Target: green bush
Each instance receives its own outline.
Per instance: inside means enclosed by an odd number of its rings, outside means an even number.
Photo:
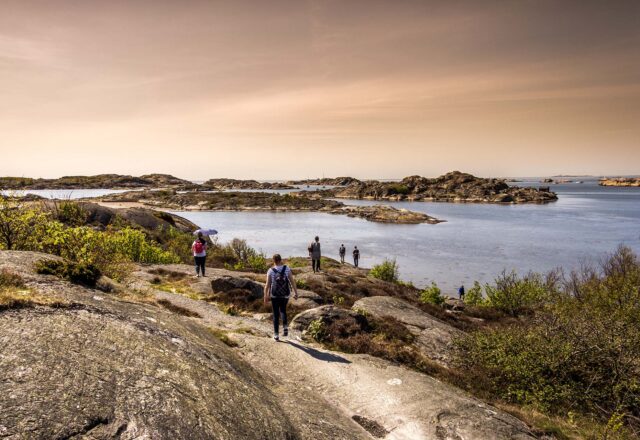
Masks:
[[[540,274],[530,273],[521,278],[514,272],[509,273],[503,272],[501,276],[495,280],[495,286],[487,285],[485,289],[487,297],[487,303],[493,307],[503,312],[513,316],[517,316],[522,313],[540,306],[546,302],[550,294],[555,290],[554,280],[550,276],[546,281]]]
[[[441,290],[434,281],[431,285],[423,290],[420,294],[420,300],[425,303],[437,305],[442,305],[446,299],[441,295]]]
[[[54,205],[55,218],[59,221],[68,226],[83,226],[86,224],[88,217],[88,213],[79,203],[70,201],[63,201]]]
[[[510,402],[532,406],[548,414],[560,415],[575,411],[604,423],[616,418],[636,430],[640,429],[640,261],[628,248],[621,248],[597,269],[586,269],[579,273],[573,273],[561,283],[542,281],[542,277],[533,277],[524,283],[510,279],[509,286],[516,286],[514,290],[533,290],[534,294],[524,293],[526,307],[532,308],[532,314],[520,319],[516,325],[473,333],[458,341],[459,353],[457,360],[459,367],[467,373],[469,387],[488,392],[494,397]],[[521,303],[506,310],[515,310]]]
[[[486,301],[483,296],[482,292],[482,288],[479,282],[475,280],[473,287],[467,291],[464,297],[464,303],[468,305],[475,306],[481,306],[486,304]]]
[[[324,340],[327,336],[326,332],[326,328],[321,318],[311,321],[307,329],[308,335],[315,340],[320,342]]]
[[[404,195],[409,194],[410,190],[406,185],[399,183],[393,183],[388,185],[389,193],[392,194],[399,194]]]
[[[386,259],[380,264],[376,265],[370,270],[369,274],[373,277],[384,281],[393,282],[397,282],[399,278],[399,268],[395,260]]]
[[[13,250],[28,250],[35,251],[39,250],[39,241],[44,235],[44,230],[47,223],[50,219],[49,213],[39,209],[24,206],[18,199],[13,199],[6,197],[0,197],[0,249]]]

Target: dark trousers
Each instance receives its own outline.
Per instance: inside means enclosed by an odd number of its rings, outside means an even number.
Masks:
[[[279,325],[280,319],[282,319],[282,323],[285,329],[288,325],[286,310],[287,305],[288,301],[288,298],[280,298],[272,297],[271,299],[273,312],[273,316],[274,334],[278,334],[279,330]]]
[[[206,256],[198,257],[200,256],[195,256],[194,258],[195,264],[196,274],[198,274],[201,272],[204,277],[205,275],[205,268]]]
[[[345,254],[340,254],[341,263],[344,263],[345,261]]]
[[[320,271],[320,258],[314,259],[316,258],[312,258],[312,267],[314,272]]]
[[[357,267],[358,267],[359,261],[359,257],[354,257],[354,266]]]

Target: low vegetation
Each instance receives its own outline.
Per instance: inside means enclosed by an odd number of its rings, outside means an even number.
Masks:
[[[3,268],[0,272],[0,312],[4,310],[28,307],[34,307],[38,305],[42,305],[56,307],[66,306],[66,302],[53,297],[48,297],[38,294],[28,287],[23,279],[20,275]]]
[[[91,287],[95,287],[101,275],[100,271],[93,265],[82,262],[78,263],[66,260],[41,260],[36,263],[36,272],[40,274],[49,275],[53,275],[71,282]]]
[[[398,282],[399,278],[399,268],[395,260],[386,259],[380,264],[376,265],[372,267],[369,273],[372,277],[385,281],[390,282]]]
[[[603,438],[625,437],[640,434],[640,261],[629,249],[622,247],[598,268],[587,268],[563,278],[553,274],[545,278],[529,274],[521,279],[514,274],[503,274],[493,286],[489,286],[487,298],[482,307],[495,308],[509,315],[519,315],[520,319],[515,323],[472,333],[459,341],[458,366],[467,373],[466,387],[482,395],[508,403],[534,408],[545,415],[578,418],[600,422],[597,435]]]
[[[367,354],[403,364],[422,372],[433,374],[445,370],[424,356],[412,344],[414,337],[404,325],[392,317],[375,318],[361,312],[345,317],[338,318],[330,322],[325,322],[321,319],[314,320],[309,325],[306,332],[310,337],[331,349],[349,353]]]

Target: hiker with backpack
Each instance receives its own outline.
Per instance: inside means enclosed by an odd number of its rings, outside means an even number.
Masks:
[[[464,285],[460,285],[462,286],[458,289],[459,299],[463,301],[464,301],[465,294],[465,290]]]
[[[264,291],[264,303],[267,304],[270,298],[273,312],[274,339],[279,342],[279,327],[280,319],[282,319],[283,333],[284,338],[288,336],[288,323],[286,309],[292,287],[294,292],[294,299],[298,299],[298,293],[294,277],[289,267],[282,264],[282,257],[278,254],[273,255],[273,267],[268,270],[266,283]]]
[[[344,244],[342,244],[339,249],[339,254],[342,265],[343,264],[345,263],[346,248],[345,248]]]
[[[313,271],[315,273],[320,271],[321,247],[318,236],[316,236],[315,241],[310,244],[308,248],[309,254],[311,258]]]
[[[199,278],[201,273],[203,278],[205,275],[205,269],[207,244],[202,232],[198,232],[197,239],[193,242],[192,247],[192,251],[194,258],[195,263],[196,277]]]
[[[360,252],[357,247],[358,246],[355,246],[353,252],[354,267],[358,268],[360,256]]]

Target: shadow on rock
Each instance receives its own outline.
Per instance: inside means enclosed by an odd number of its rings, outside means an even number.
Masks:
[[[287,341],[288,344],[306,353],[312,357],[319,360],[327,362],[340,363],[350,364],[350,361],[340,356],[331,353],[325,352],[320,351],[313,348],[301,345],[296,343],[292,341]]]

